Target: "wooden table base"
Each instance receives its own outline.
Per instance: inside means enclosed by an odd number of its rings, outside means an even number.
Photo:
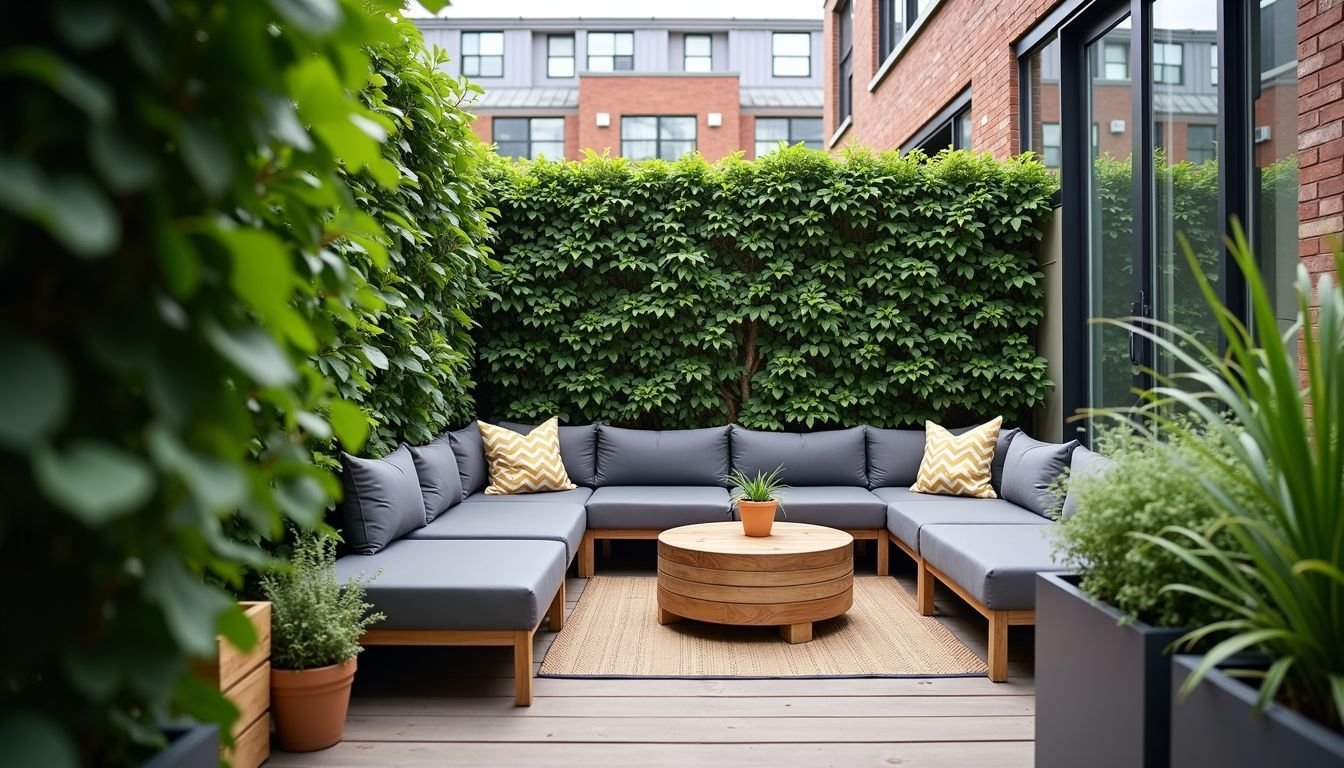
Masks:
[[[776,522],[772,537],[746,538],[739,523],[715,523],[686,526],[663,532],[658,539],[658,623],[667,624],[686,619],[733,625],[778,626],[781,636],[789,643],[809,642],[813,636],[813,622],[841,615],[853,605],[853,537],[846,532],[813,525]]]

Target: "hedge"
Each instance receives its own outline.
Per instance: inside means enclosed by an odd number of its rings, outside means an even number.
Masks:
[[[690,427],[734,421],[755,428],[918,424],[925,418],[961,424],[997,414],[1018,417],[1040,402],[1051,385],[1032,338],[1043,313],[1043,287],[1035,256],[1057,184],[1050,172],[1029,157],[1002,161],[967,152],[911,154],[852,152],[838,158],[794,146],[751,162],[731,158],[713,166],[696,157],[645,163],[593,156],[580,163],[497,161],[488,170],[497,217],[494,248],[501,267],[482,315],[478,390],[482,412],[496,418],[587,420],[650,427]]]

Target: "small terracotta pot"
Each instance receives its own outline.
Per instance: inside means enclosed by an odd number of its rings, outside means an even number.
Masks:
[[[768,537],[771,533],[775,515],[779,502],[775,500],[761,502],[757,501],[739,500],[737,506],[743,526],[744,534],[750,537]]]
[[[310,752],[333,746],[341,740],[348,709],[352,684],[357,665],[354,658],[343,663],[305,670],[271,669],[271,713],[275,721],[277,737],[281,749],[291,752]]]

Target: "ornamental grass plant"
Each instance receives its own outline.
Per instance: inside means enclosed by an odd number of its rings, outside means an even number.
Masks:
[[[1184,644],[1213,643],[1183,688],[1186,693],[1217,666],[1248,650],[1267,655],[1268,669],[1243,673],[1259,686],[1257,706],[1279,701],[1336,730],[1344,730],[1344,453],[1344,292],[1328,273],[1313,287],[1310,275],[1300,265],[1296,282],[1297,320],[1287,331],[1280,330],[1273,302],[1242,230],[1235,226],[1227,246],[1249,289],[1252,323],[1246,326],[1221,300],[1201,269],[1192,270],[1227,342],[1222,355],[1179,327],[1149,320],[1111,321],[1149,340],[1176,365],[1178,372],[1157,376],[1137,407],[1101,412],[1130,421],[1147,437],[1201,444],[1194,438],[1205,433],[1225,450],[1202,448],[1200,464],[1185,463],[1221,514],[1210,530],[1176,523],[1157,533],[1137,531],[1134,536],[1179,559],[1198,580],[1174,571],[1164,591],[1191,596],[1227,613],[1227,618],[1206,623],[1183,636]],[[1335,253],[1336,274],[1344,266],[1344,254]],[[1195,259],[1186,243],[1187,260]]]

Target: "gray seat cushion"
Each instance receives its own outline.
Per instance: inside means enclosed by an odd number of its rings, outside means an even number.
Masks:
[[[1073,452],[1070,462],[1069,480],[1068,491],[1062,506],[1061,517],[1066,520],[1078,513],[1077,495],[1072,492],[1075,483],[1083,478],[1096,476],[1108,470],[1115,465],[1114,461],[1098,454],[1085,447],[1080,446]]]
[[[473,421],[462,429],[448,433],[451,445],[456,458],[461,479],[463,498],[484,489],[488,483],[489,473],[483,442],[477,422]]]
[[[930,494],[919,493],[912,491],[907,487],[883,487],[871,489],[871,493],[889,504],[894,502],[912,500],[929,500]]]
[[[887,529],[917,553],[922,553],[921,529],[929,525],[975,525],[994,524],[1017,525],[1042,525],[1048,522],[1032,512],[1002,499],[987,499],[920,494],[911,492],[908,497],[892,502],[887,506],[886,521]]]
[[[635,430],[598,425],[597,459],[594,484],[598,487],[643,485],[658,486],[686,485],[726,487],[726,476],[729,470],[729,427],[680,430]]]
[[[783,489],[778,493],[784,514],[776,516],[778,520],[800,523],[806,523],[850,530],[879,529],[885,527],[885,516],[887,504],[864,488],[849,486],[800,486]]]
[[[534,503],[550,503],[585,504],[594,491],[584,486],[569,490],[532,493],[528,494],[511,494],[489,495],[479,491],[468,496],[463,502],[509,503],[513,502]]]
[[[421,446],[408,446],[413,459],[425,505],[426,522],[432,521],[448,509],[460,502],[463,498],[461,478],[449,436],[445,434],[427,445]]]
[[[759,472],[769,473],[782,466],[781,479],[791,486],[854,486],[866,488],[868,483],[864,427],[805,433],[779,433],[750,430],[733,425],[731,436],[732,467],[754,477]]]
[[[340,507],[343,538],[353,552],[369,555],[379,552],[404,535],[426,524],[425,505],[413,459],[407,446],[403,444],[383,459],[365,459],[341,452],[343,497]]]
[[[566,473],[572,482],[581,486],[593,487],[596,461],[596,424],[587,425],[560,426],[558,430],[559,438],[559,448]],[[503,422],[499,425],[525,435],[529,434],[537,426],[511,422]]]
[[[376,629],[455,630],[529,630],[537,626],[563,582],[566,566],[564,544],[541,540],[435,540],[401,540],[374,556],[347,555],[336,562],[337,579],[342,583],[361,574],[374,579],[367,586],[368,602],[387,616]]]
[[[866,432],[868,486],[873,489],[897,486],[909,487],[915,483],[925,447],[925,434],[923,429],[883,429],[869,427]]]
[[[582,504],[570,503],[534,503],[516,502],[490,503],[469,501],[461,503],[429,524],[407,535],[409,540],[464,539],[536,539],[560,542],[566,546],[566,563],[572,561],[579,548],[586,526],[586,510]]]
[[[587,505],[588,528],[597,529],[623,529],[660,530],[697,523],[725,521],[729,519],[730,501],[727,489],[716,486],[605,486],[595,490]]]
[[[1059,512],[1061,502],[1049,489],[1069,465],[1072,453],[1080,445],[1076,440],[1061,444],[1042,442],[1023,434],[1016,437],[1009,446],[1004,464],[1004,477],[1001,494],[1002,498],[1024,507],[1043,517],[1049,518]]]
[[[1042,572],[1060,572],[1068,569],[1053,558],[1055,524],[1043,523],[1039,525],[928,525],[921,530],[922,557],[990,610],[1034,610],[1036,574]]]

